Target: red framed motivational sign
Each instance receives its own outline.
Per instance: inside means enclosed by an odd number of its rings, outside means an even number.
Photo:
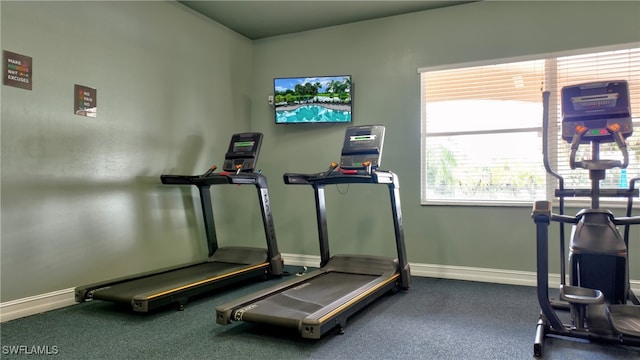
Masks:
[[[3,84],[9,86],[20,88],[28,90],[32,90],[33,76],[33,67],[32,58],[27,56],[22,55],[4,50],[3,53]]]

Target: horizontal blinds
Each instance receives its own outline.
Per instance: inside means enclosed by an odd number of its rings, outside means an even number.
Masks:
[[[541,156],[541,95],[544,77],[544,61],[535,60],[503,64],[478,66],[460,69],[442,70],[421,73],[424,110],[424,140],[423,189],[424,199],[428,201],[514,202],[525,201],[545,193],[545,179]]]
[[[558,90],[565,86],[594,81],[625,80],[629,83],[632,116],[634,116],[634,134],[627,139],[630,161],[629,167],[625,170],[613,169],[607,171],[607,178],[600,183],[603,188],[614,188],[627,187],[629,178],[640,176],[640,48],[619,50],[563,57],[557,58],[557,71],[552,73],[552,81],[557,83]],[[583,170],[570,170],[568,162],[569,144],[558,139],[558,170],[566,178],[566,187],[581,187],[588,188],[590,184],[587,171]],[[615,144],[601,144],[600,155],[602,159],[622,159],[621,153]],[[589,145],[582,145],[579,149],[578,158],[591,158]],[[556,95],[557,102],[561,101],[559,91]]]
[[[544,60],[527,61],[505,64],[481,66],[460,69],[442,70],[423,73],[423,85],[429,85],[422,88],[428,102],[477,99],[488,100],[502,100],[539,101],[544,79]]]
[[[518,200],[527,201],[544,197],[545,188],[549,198],[554,196],[549,191],[555,184],[547,184],[541,157],[542,90],[547,89],[552,91],[551,107],[550,154],[553,166],[574,182],[589,186],[588,173],[583,170],[568,170],[567,143],[559,139],[560,90],[563,86],[602,80],[627,80],[630,84],[630,94],[632,101],[632,113],[640,116],[640,49],[635,48],[552,58],[421,72],[423,115],[423,200],[448,200],[459,201],[476,200],[505,201]],[[631,150],[631,167],[625,171],[613,171],[606,185],[617,186],[630,176],[640,176],[640,153]],[[628,139],[629,149],[640,149],[640,128],[637,127],[633,136]],[[604,155],[613,155],[615,148],[602,147]],[[575,175],[576,171],[584,171],[587,181],[580,175]],[[589,157],[589,148],[585,146],[585,156]]]
[[[612,51],[572,56],[560,57],[557,60],[557,71],[553,80],[558,84],[558,88],[575,84],[588,82],[614,80],[628,80],[630,89],[630,96],[632,100],[632,114],[640,115],[640,48],[635,48],[616,51]]]
[[[530,118],[531,105],[540,103],[544,74],[544,62],[535,60],[504,64],[479,66],[467,68],[435,71],[422,73],[423,101],[426,106],[425,127],[427,134],[473,131],[494,131],[523,128],[540,127],[539,118]],[[495,110],[498,103],[504,104],[499,110]]]

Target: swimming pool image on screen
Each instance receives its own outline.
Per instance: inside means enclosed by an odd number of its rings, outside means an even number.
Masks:
[[[275,116],[276,124],[315,123],[350,123],[352,119],[352,92],[351,75],[341,76],[307,77],[285,78],[274,78],[274,94]]]

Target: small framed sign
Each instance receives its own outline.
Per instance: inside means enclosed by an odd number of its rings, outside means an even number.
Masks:
[[[97,93],[96,89],[76,84],[74,88],[74,113],[77,115],[92,117],[97,117]]]
[[[33,67],[32,58],[30,57],[3,50],[3,73],[4,71],[3,84],[5,85],[24,89],[28,90],[32,90],[33,76]]]

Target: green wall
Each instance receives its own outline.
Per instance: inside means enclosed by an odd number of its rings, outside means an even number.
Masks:
[[[2,86],[2,245],[1,250],[2,302],[76,286],[81,284],[178,264],[207,257],[196,189],[160,185],[160,174],[200,174],[213,164],[220,166],[231,133],[250,130],[252,42],[175,2],[2,2],[2,49],[33,57],[33,91]],[[74,83],[97,88],[98,115],[95,119],[73,114]],[[240,235],[247,233],[231,216],[221,216],[221,236],[237,229]],[[217,210],[234,201],[230,196],[215,197]]]
[[[206,256],[198,199],[193,189],[160,185],[159,174],[200,174],[212,164],[220,165],[230,134],[241,131],[260,131],[266,134],[259,166],[268,178],[279,248],[283,253],[319,255],[311,188],[282,184],[283,172],[317,172],[338,158],[345,126],[275,126],[268,100],[274,76],[353,74],[354,84],[354,124],[380,123],[388,127],[382,166],[399,174],[408,254],[410,262],[529,271],[534,271],[534,231],[529,208],[419,206],[420,111],[418,67],[423,67],[640,41],[640,2],[483,2],[251,41],[174,2],[1,2],[0,7],[2,49],[33,57],[35,87],[30,91],[2,86],[1,167],[1,302],[8,301],[147,270],[178,264]],[[332,252],[387,254],[395,252],[386,188],[353,185],[327,188]],[[214,208],[221,243],[263,244],[254,190],[228,186],[224,191],[214,190]],[[98,92],[98,118],[73,115],[73,84],[95,87]],[[640,280],[640,260],[633,264],[631,278]],[[632,241],[640,247],[640,235],[636,232]],[[608,21],[607,29],[592,25]]]
[[[529,207],[457,207],[420,205],[420,79],[417,68],[529,55],[640,41],[640,2],[558,2],[485,1],[475,3],[264,39],[254,42],[252,127],[268,139],[264,167],[276,174],[290,171],[309,172],[320,171],[339,156],[344,126],[273,126],[273,110],[267,103],[267,96],[272,93],[272,77],[353,74],[354,124],[381,123],[387,128],[382,165],[399,174],[408,258],[411,263],[437,264],[527,271],[535,271],[535,233]],[[340,195],[337,189],[328,188],[329,229],[334,252],[368,251],[382,255],[393,253],[386,200],[377,196],[367,197],[371,189],[357,190],[352,186],[347,196]],[[278,184],[270,187],[281,248],[294,253],[318,254],[313,234],[312,196],[309,189],[291,189]],[[640,279],[640,266],[637,251],[632,254],[632,279]],[[632,240],[636,250],[640,247],[640,232],[635,232]]]

